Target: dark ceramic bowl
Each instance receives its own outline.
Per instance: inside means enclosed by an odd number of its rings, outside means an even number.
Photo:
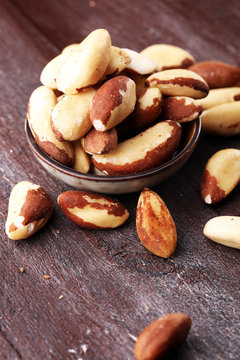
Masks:
[[[147,171],[135,174],[116,176],[105,176],[93,174],[87,174],[79,172],[56,161],[43,152],[36,143],[31,133],[28,123],[26,122],[25,130],[28,143],[31,150],[37,159],[46,170],[52,175],[73,187],[84,190],[94,191],[100,193],[114,194],[129,193],[139,191],[145,187],[151,187],[165,180],[177,172],[184,164],[195,149],[199,136],[201,128],[201,123],[199,118],[194,121],[182,124],[182,138],[178,150],[172,159],[162,165]]]

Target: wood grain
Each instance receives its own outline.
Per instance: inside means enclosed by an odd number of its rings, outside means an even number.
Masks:
[[[154,188],[165,201],[176,223],[178,234],[178,244],[174,256],[166,260],[156,257],[145,250],[138,239],[135,226],[135,212],[139,193],[117,196],[130,211],[130,219],[119,229],[108,231],[83,230],[69,222],[60,211],[56,203],[57,195],[70,188],[49,176],[43,168],[36,162],[27,146],[23,128],[28,97],[39,84],[39,77],[43,66],[67,44],[81,41],[93,29],[100,27],[108,29],[115,45],[140,50],[153,43],[159,42],[176,44],[188,50],[199,60],[216,59],[239,65],[240,8],[236,0],[227,1],[162,1],[124,0],[120,3],[106,0],[93,2],[66,0],[56,1],[4,0],[0,3],[0,139],[1,143],[0,162],[1,207],[0,212],[1,231],[0,252],[0,359],[85,359],[94,360],[133,359],[134,338],[154,319],[169,312],[185,312],[192,317],[193,325],[187,341],[171,358],[184,360],[203,359],[239,359],[239,251],[216,244],[206,239],[202,233],[203,226],[212,216],[229,214],[240,215],[240,203],[239,186],[221,203],[211,207],[202,203],[200,196],[200,177],[207,159],[218,150],[228,147],[239,147],[239,136],[224,139],[201,134],[197,148],[187,163],[175,176]],[[14,184],[22,180],[29,180],[39,184],[50,193],[55,203],[55,212],[49,224],[31,239],[20,242],[14,242],[8,239],[4,232],[9,193]],[[43,275],[51,275],[49,280],[44,279]]]

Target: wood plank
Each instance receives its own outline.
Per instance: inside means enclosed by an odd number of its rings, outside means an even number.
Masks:
[[[169,312],[182,311],[187,313],[193,318],[193,326],[188,340],[177,352],[177,359],[212,359],[237,359],[239,355],[239,252],[208,241],[201,232],[206,221],[217,214],[240,214],[239,187],[222,203],[210,208],[201,202],[199,190],[201,173],[207,160],[215,151],[227,147],[239,147],[239,137],[223,139],[202,135],[196,150],[188,162],[174,177],[154,188],[166,202],[176,222],[179,240],[175,255],[169,260],[160,259],[147,252],[139,242],[135,227],[135,210],[139,193],[118,197],[130,210],[130,220],[120,229],[109,231],[90,231],[81,229],[71,224],[62,214],[56,204],[57,194],[70,188],[52,178],[38,165],[27,147],[23,129],[27,100],[31,92],[39,83],[39,75],[44,64],[66,44],[80,40],[95,27],[107,27],[116,45],[132,47],[139,50],[153,41],[171,42],[189,49],[199,59],[214,57],[237,64],[238,57],[239,29],[237,3],[231,0],[226,7],[224,1],[214,2],[207,10],[207,1],[199,2],[189,9],[190,15],[185,9],[193,3],[189,1],[151,2],[151,6],[145,1],[133,2],[123,1],[121,7],[116,7],[115,3],[104,0],[94,8],[90,7],[88,1],[74,2],[66,0],[57,3],[44,0],[37,2],[15,0],[11,2],[3,1],[0,5],[0,76],[1,92],[0,103],[1,167],[1,197],[0,288],[0,314],[3,333],[0,338],[2,355],[27,359],[133,359],[134,338],[149,323],[159,316]],[[24,178],[40,184],[49,191],[55,202],[56,210],[48,226],[30,239],[19,243],[8,240],[4,232],[4,224],[7,210],[7,200],[13,185]],[[47,281],[42,277],[48,273],[52,278]],[[222,26],[224,15],[230,20]],[[24,274],[19,271],[19,267],[24,267]]]

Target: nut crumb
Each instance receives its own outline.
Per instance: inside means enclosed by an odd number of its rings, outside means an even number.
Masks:
[[[43,275],[44,278],[48,280],[49,279],[52,277],[49,275]]]
[[[65,296],[61,294],[58,298],[59,299],[61,299]]]
[[[91,8],[95,8],[96,6],[96,1],[92,0],[90,2],[89,0],[89,5]]]
[[[19,268],[19,269],[21,273],[24,273],[25,271],[26,270],[22,267]]]
[[[57,228],[56,233],[59,234],[60,232],[59,228],[58,230]]]
[[[52,256],[51,254],[51,258],[54,258],[53,254]]]

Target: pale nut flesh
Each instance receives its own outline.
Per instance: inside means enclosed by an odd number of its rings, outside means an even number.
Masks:
[[[175,120],[181,123],[182,123],[194,120],[194,119],[198,118],[202,111],[202,107],[197,100],[185,96],[176,96],[174,97],[168,97],[164,99],[163,106],[163,118]]]
[[[205,167],[202,175],[201,186],[201,194],[202,198],[207,204],[211,204],[219,202],[223,199],[236,187],[240,180],[240,150],[236,149],[224,149],[215,153],[208,161]]]
[[[166,359],[166,356],[183,343],[186,339],[190,330],[192,322],[190,317],[183,313],[172,313],[159,318],[146,327],[141,333],[138,338],[135,345],[134,351],[135,359],[138,360],[155,360]]]
[[[111,51],[110,60],[106,70],[103,76],[103,78],[107,77],[108,76],[118,74],[125,70],[128,65],[130,64],[131,60],[130,58],[124,50],[120,48],[113,46],[111,46]]]
[[[28,181],[21,181],[13,187],[10,196],[9,201],[7,221],[6,220],[5,229],[6,233],[11,240],[21,240],[29,237],[35,233],[47,223],[52,214],[53,208],[53,203],[50,197],[44,189],[39,186]]]
[[[230,102],[239,101],[240,99],[240,87],[230,87],[228,88],[211,89],[206,97],[198,100],[199,102],[202,106],[203,110],[206,110],[215,106]]]
[[[125,48],[121,49],[129,56],[131,60],[129,64],[127,66],[127,70],[131,71],[138,74],[143,75],[150,74],[156,71],[156,63],[150,58],[144,55],[132,50]],[[158,71],[161,70],[158,66]]]
[[[197,74],[191,71],[183,69],[174,69],[170,70],[166,70],[155,73],[149,76],[146,81],[146,87],[159,87],[163,95],[172,96],[187,96],[196,99],[205,97],[208,93],[209,89],[207,84],[204,79]]]
[[[28,105],[27,115],[29,126],[34,137],[36,142],[42,150],[46,152],[49,156],[63,164],[67,165],[71,165],[73,162],[74,153],[73,152],[72,144],[68,142],[59,142],[53,132],[50,124],[52,112],[57,103],[57,98],[53,90],[45,86],[41,86],[34,90],[30,97]]]
[[[82,191],[68,191],[63,193],[58,196],[58,203],[60,207],[64,213],[69,219],[80,227],[96,229],[109,229],[118,227],[124,223],[129,217],[129,213],[125,206],[116,200],[110,198],[99,194]]]
[[[90,110],[90,119],[94,127],[98,131],[104,131],[108,130],[112,128],[125,119],[134,109],[136,101],[136,87],[134,81],[129,78],[125,76],[118,76],[109,80],[102,85],[97,91],[92,100],[92,104]]]
[[[66,54],[60,54],[54,58],[46,65],[42,71],[40,78],[40,80],[43,85],[53,89],[57,89],[56,79],[60,68],[66,58]]]
[[[90,108],[92,99],[96,92],[96,90],[90,87],[84,91],[74,95],[63,95],[54,108],[51,115],[51,126],[54,133],[56,137],[59,141],[74,141],[79,139],[85,135],[91,129],[92,125],[90,118]]]
[[[162,70],[178,68],[187,68],[195,62],[194,57],[190,53],[183,49],[179,47],[173,45],[165,44],[155,44],[148,47],[141,51],[141,55],[142,54],[152,59],[159,67],[159,64],[162,68]]]
[[[109,63],[111,54],[111,39],[107,30],[103,29],[97,29],[88,35],[83,41],[78,48],[73,51],[66,51],[66,57],[59,70],[56,79],[57,89],[67,94],[76,94],[83,88],[96,84],[103,76]]]
[[[213,135],[224,136],[222,137],[228,136],[232,136],[240,134],[240,100],[235,102],[227,103],[215,106],[209,109],[203,111],[200,117],[203,130],[208,133]]]
[[[119,143],[115,149],[104,155],[93,155],[92,158],[93,164],[101,171],[109,175],[121,175],[141,172],[158,166],[169,160],[175,151],[176,151],[180,141],[182,131],[179,123],[170,120],[161,122],[144,131],[136,136]]]
[[[205,236],[214,241],[220,244],[234,248],[240,249],[240,216],[219,216],[209,220],[205,225],[203,231]]]
[[[138,235],[141,241],[145,248],[155,255],[165,258],[170,257],[174,252],[176,247],[177,241],[177,233],[175,224],[169,211],[167,207],[164,202],[157,193],[154,192],[149,189],[145,188],[141,193],[138,202],[137,206],[136,219],[136,226]]]
[[[89,173],[91,168],[91,162],[90,157],[84,150],[81,143],[81,140],[78,140],[73,143],[74,155],[74,163],[73,168],[79,172],[85,173]]]

